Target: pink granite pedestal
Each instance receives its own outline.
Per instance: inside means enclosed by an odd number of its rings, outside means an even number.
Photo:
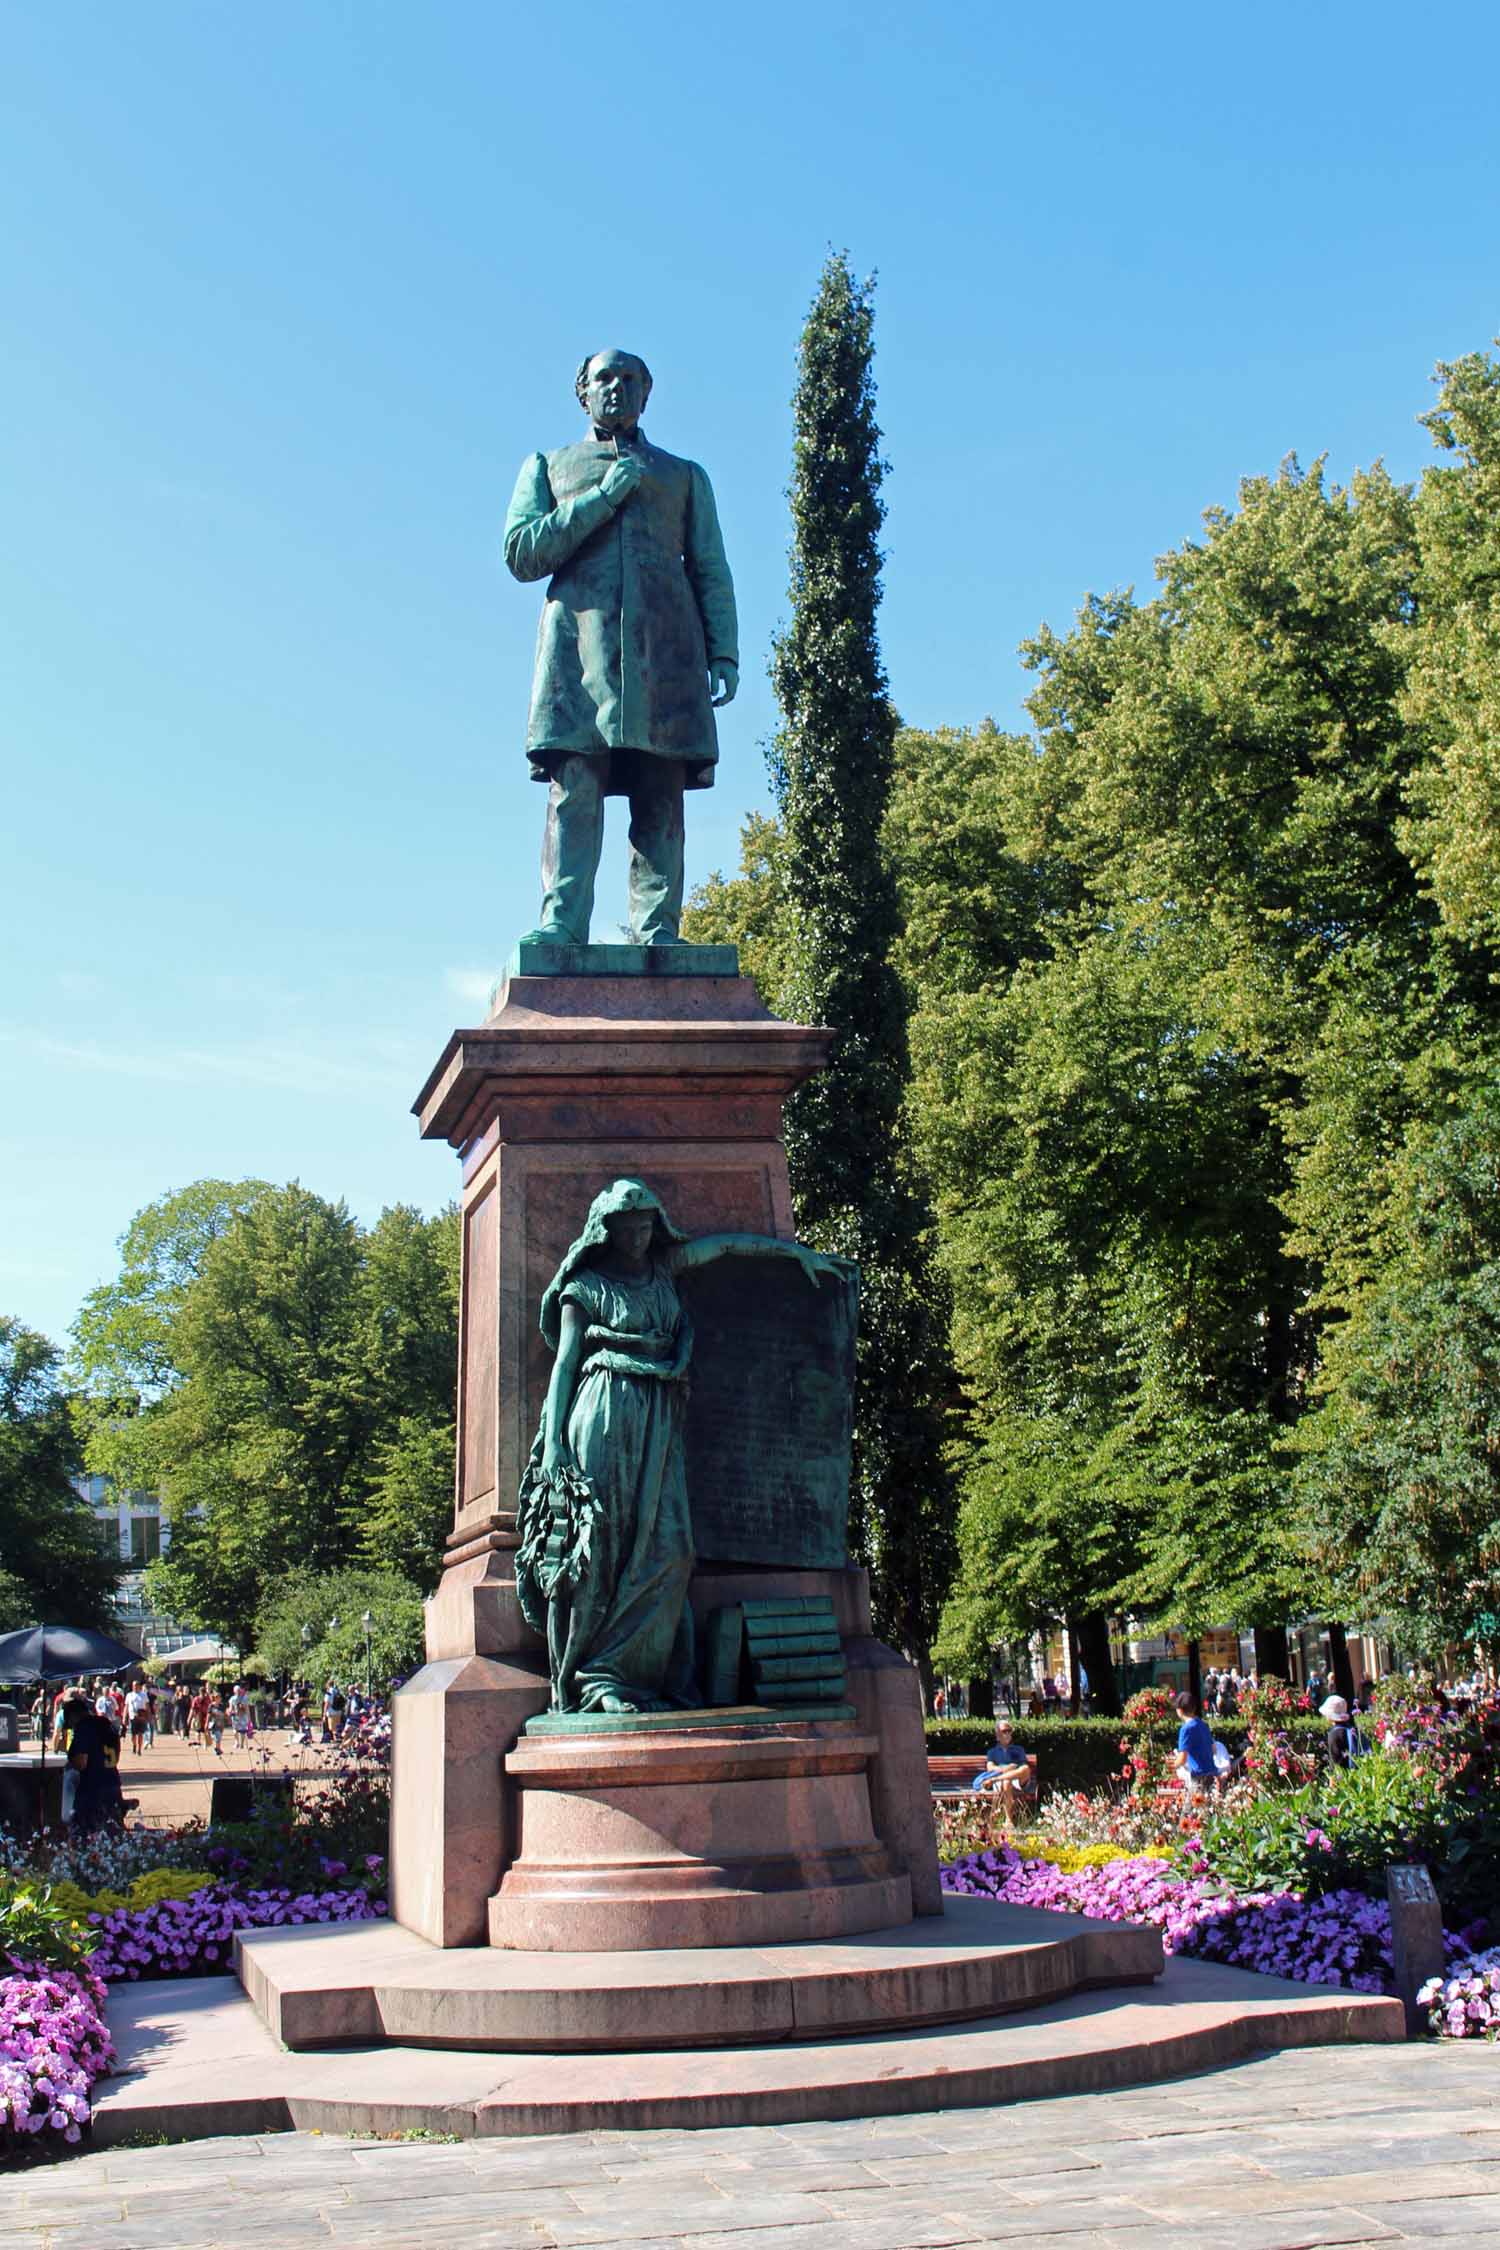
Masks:
[[[394,1700],[391,1856],[395,1917],[437,1946],[545,1942],[537,1936],[495,1938],[489,1900],[520,1916],[529,1875],[517,1874],[530,1748],[511,1759],[527,1719],[548,1703],[545,1646],[521,1618],[514,1582],[515,1498],[551,1366],[536,1320],[541,1295],[597,1191],[621,1173],[645,1178],[686,1231],[794,1234],[781,1125],[782,1100],[826,1061],[829,1034],[771,1018],[748,979],[732,975],[512,975],[484,1027],[454,1033],[416,1105],[424,1137],[445,1139],[462,1154],[462,1274],[456,1512],[441,1584],[426,1608],[427,1665]],[[941,1912],[918,1683],[911,1666],[871,1636],[867,1579],[859,1569],[767,1569],[723,1557],[700,1566],[690,1596],[701,1621],[714,1608],[755,1596],[826,1593],[835,1601],[862,1758],[864,1837],[842,1844],[825,1882],[813,1851],[804,1864],[829,1929],[873,1928],[853,1903],[894,1920]],[[749,1859],[729,1857],[723,1893],[770,1899],[775,1885],[742,1878]],[[694,1922],[659,1920],[661,1944]]]
[[[866,1769],[879,1744],[850,1721],[768,1722],[763,1715],[726,1714],[725,1721],[689,1729],[525,1737],[506,1758],[506,1775],[517,1791],[514,1857],[488,1907],[491,1944],[526,1951],[586,1952],[774,1944],[855,1935],[911,1921],[911,1885],[874,1834]]]

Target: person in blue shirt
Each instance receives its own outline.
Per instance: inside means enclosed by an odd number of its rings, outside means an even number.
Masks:
[[[1036,1780],[1029,1754],[1014,1740],[1012,1722],[1003,1718],[997,1722],[995,1740],[986,1755],[986,1765],[970,1785],[974,1791],[997,1792],[1002,1798],[1007,1820],[1011,1819],[1017,1802],[1029,1802],[1035,1794]]]
[[[1188,1794],[1192,1796],[1207,1796],[1213,1790],[1216,1780],[1215,1747],[1211,1730],[1200,1714],[1197,1699],[1185,1689],[1176,1696],[1176,1706],[1181,1720],[1174,1763]]]

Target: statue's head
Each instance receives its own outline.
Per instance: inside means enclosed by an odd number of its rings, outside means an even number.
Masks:
[[[619,1178],[593,1200],[583,1239],[638,1251],[660,1250],[683,1238],[669,1220],[657,1195],[639,1179]]]
[[[596,426],[608,430],[633,431],[652,389],[651,371],[639,356],[616,348],[594,353],[580,365],[574,386],[581,406]]]
[[[540,1329],[551,1350],[557,1350],[559,1340],[562,1292],[570,1276],[616,1246],[633,1248],[613,1232],[617,1225],[639,1226],[651,1255],[662,1254],[687,1238],[670,1220],[658,1196],[644,1182],[631,1176],[614,1180],[593,1199],[581,1234],[569,1247],[542,1299]]]

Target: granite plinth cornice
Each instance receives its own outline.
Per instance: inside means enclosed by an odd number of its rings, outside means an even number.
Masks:
[[[423,1136],[462,1149],[498,1117],[501,1138],[550,1138],[571,1114],[582,1128],[594,1131],[610,1112],[644,1104],[678,1106],[703,1132],[707,1113],[722,1100],[727,1112],[746,1102],[780,1101],[826,1064],[833,1034],[826,1029],[782,1023],[765,1009],[747,978],[666,979],[649,986],[616,978],[551,978],[511,977],[486,1025],[453,1032],[413,1107]]]

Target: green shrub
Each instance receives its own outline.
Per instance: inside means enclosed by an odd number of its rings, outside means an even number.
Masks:
[[[1292,1890],[1304,1895],[1329,1886],[1327,1875],[1331,1855],[1321,1830],[1316,1787],[1310,1784],[1296,1790],[1264,1795],[1208,1817],[1202,1832],[1201,1849],[1208,1868],[1241,1891]]]
[[[1464,1799],[1449,1794],[1439,1777],[1402,1758],[1372,1753],[1295,1789],[1260,1796],[1208,1819],[1201,1844],[1209,1868],[1239,1889],[1290,1888],[1309,1896],[1346,1886],[1384,1897],[1386,1869],[1396,1863],[1417,1862],[1431,1869],[1450,1912],[1461,1905],[1480,1912],[1493,1901],[1494,1839],[1487,1850],[1480,1839],[1486,1826]]]
[[[1023,1717],[1014,1721],[1017,1740],[1038,1756],[1039,1786],[1044,1793],[1055,1790],[1094,1792],[1104,1789],[1119,1775],[1125,1763],[1125,1724],[1120,1718],[1059,1716],[1035,1720]],[[927,1747],[930,1754],[982,1753],[995,1738],[993,1720],[943,1718],[926,1722]],[[1300,1748],[1317,1750],[1326,1730],[1315,1716],[1298,1716],[1290,1722],[1288,1732]],[[1247,1730],[1242,1721],[1210,1719],[1212,1733],[1237,1758],[1246,1748]],[[1176,1742],[1176,1727],[1169,1726],[1153,1731],[1169,1751]]]
[[[64,1899],[54,1899],[44,1878],[0,1874],[0,1971],[10,1961],[74,1970],[83,1969],[98,1940],[98,1934]]]

